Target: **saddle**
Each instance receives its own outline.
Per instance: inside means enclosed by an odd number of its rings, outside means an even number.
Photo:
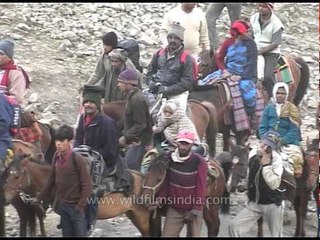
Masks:
[[[129,169],[124,167],[124,165],[122,159],[118,159],[117,163],[116,164],[113,168],[105,168],[97,193],[97,197],[100,198],[104,196],[102,195],[109,194],[115,192],[122,192],[126,195],[128,196],[132,193],[133,189],[133,177]]]
[[[301,76],[301,72],[300,70],[301,66],[292,58],[288,56],[284,55],[283,55],[278,59],[278,63],[274,71],[275,75],[276,82],[283,82],[287,83],[289,88],[289,92],[288,101],[292,101],[294,97],[294,93],[295,93],[299,82],[298,82]]]

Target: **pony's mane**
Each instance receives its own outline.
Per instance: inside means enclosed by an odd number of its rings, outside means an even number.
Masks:
[[[168,164],[170,160],[171,156],[171,152],[169,151],[163,151],[155,157],[153,161],[151,161],[148,171],[149,170],[157,169],[161,171],[166,171],[168,167]]]
[[[25,142],[19,139],[14,139],[12,140],[14,144],[16,141],[16,143],[20,143],[25,146],[30,148],[34,148],[36,147],[32,144],[27,142]]]

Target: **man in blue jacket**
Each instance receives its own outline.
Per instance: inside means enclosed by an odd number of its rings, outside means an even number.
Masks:
[[[8,149],[12,148],[12,136],[10,132],[10,129],[12,125],[14,114],[14,109],[13,107],[6,98],[3,93],[0,93],[0,176],[8,165],[6,161],[8,152]]]

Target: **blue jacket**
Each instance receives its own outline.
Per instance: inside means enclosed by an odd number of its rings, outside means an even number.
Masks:
[[[289,144],[300,145],[300,141],[302,140],[301,136],[301,132],[298,126],[292,123],[288,117],[284,118],[278,118],[275,105],[271,102],[264,110],[260,124],[259,129],[259,134],[261,138],[268,130],[273,130],[277,131],[280,135],[280,139],[282,143],[282,144],[286,145]]]
[[[116,162],[118,158],[119,148],[118,144],[119,136],[118,129],[115,121],[105,114],[103,113],[98,113],[88,126],[84,127],[84,114],[81,115],[78,128],[76,129],[76,133],[74,147],[77,147],[84,144],[90,146],[94,150],[100,153],[103,157],[106,163],[107,167],[112,167]]]
[[[227,69],[230,73],[238,75],[243,79],[249,79],[256,82],[257,78],[257,47],[253,39],[245,39],[234,44],[228,47],[227,51],[226,66]]]
[[[7,148],[10,148],[12,145],[12,137],[10,133],[10,129],[13,119],[14,113],[14,109],[12,105],[10,104],[2,93],[0,93],[0,159],[2,159],[6,156],[7,152]]]

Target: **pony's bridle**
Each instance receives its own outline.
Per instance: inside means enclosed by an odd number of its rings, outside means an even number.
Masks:
[[[21,199],[24,203],[30,203],[32,199],[32,196],[29,194],[24,193],[21,188],[22,186],[20,183],[18,189],[16,189],[16,192],[20,194],[19,195]],[[28,186],[30,186],[32,185],[32,181],[30,176],[26,168],[24,170],[18,171],[10,171],[10,174],[14,174],[21,173],[23,177],[24,174],[26,174]]]
[[[155,196],[156,190],[160,185],[161,187],[161,185],[165,179],[166,175],[166,170],[162,178],[159,183],[152,187],[148,186],[145,185],[143,181],[142,189],[147,189],[152,191],[152,196]]]

